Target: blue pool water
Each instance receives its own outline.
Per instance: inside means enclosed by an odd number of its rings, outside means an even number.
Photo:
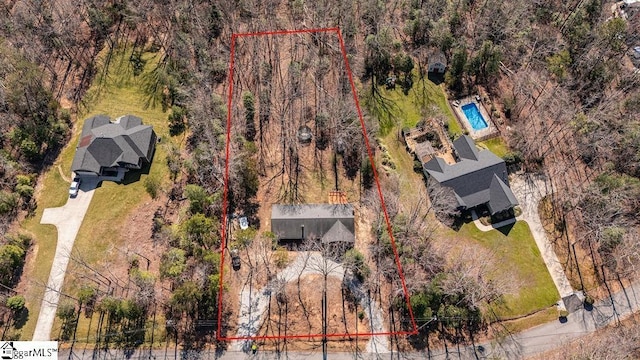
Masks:
[[[474,103],[470,103],[462,106],[462,110],[466,117],[468,121],[471,125],[474,130],[480,130],[488,127],[487,123],[481,114],[476,104]]]

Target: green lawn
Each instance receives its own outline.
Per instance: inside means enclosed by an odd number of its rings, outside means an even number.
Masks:
[[[37,319],[41,300],[44,290],[41,286],[47,281],[55,250],[57,233],[54,226],[39,224],[44,208],[62,206],[66,202],[68,185],[59,174],[57,165],[61,165],[64,174],[68,176],[75,151],[76,144],[85,118],[98,114],[107,114],[113,118],[121,115],[132,114],[141,117],[144,123],[153,125],[156,133],[165,142],[174,140],[168,136],[167,114],[162,112],[160,108],[144,108],[145,99],[140,90],[140,79],[133,77],[126,53],[121,52],[114,55],[110,64],[108,75],[99,85],[97,79],[87,94],[84,105],[74,125],[74,135],[68,145],[62,152],[55,165],[45,173],[42,190],[37,197],[38,207],[34,217],[23,222],[22,228],[34,235],[37,248],[37,254],[32,267],[25,270],[25,275],[32,281],[26,292],[29,317],[21,332],[21,339],[26,340],[31,338]],[[151,200],[144,187],[144,181],[147,176],[154,176],[162,179],[164,184],[168,184],[169,180],[168,170],[165,164],[166,152],[163,146],[158,144],[151,167],[137,174],[128,173],[123,185],[105,181],[96,191],[75,242],[74,250],[91,264],[104,260],[105,250],[113,246],[117,246],[126,241],[118,236],[122,225],[132,210],[141,203]],[[79,283],[70,284],[72,277],[67,276],[63,291],[73,294]],[[147,54],[147,72],[154,64],[153,54]]]
[[[485,147],[491,151],[496,155],[501,158],[509,152],[508,148],[504,141],[499,137],[497,137],[484,141],[478,143],[482,146]]]
[[[44,286],[48,279],[56,247],[57,229],[52,225],[39,225],[44,208],[63,206],[68,197],[68,183],[62,178],[57,167],[53,166],[41,179],[41,190],[36,196],[38,205],[34,216],[23,221],[21,225],[22,230],[32,235],[34,239],[32,250],[34,257],[25,268],[23,276],[29,281],[25,291],[26,307],[29,311],[27,322],[22,328],[17,330],[22,340],[31,340],[41,305],[41,300],[44,294]]]
[[[499,261],[496,265],[495,269],[498,274],[509,274],[519,287],[519,293],[506,295],[504,306],[496,307],[497,316],[508,318],[529,314],[550,307],[558,301],[560,296],[546,267],[541,257],[540,252],[525,221],[518,221],[506,235],[497,230],[482,232],[472,223],[465,224],[456,235],[477,241],[481,245],[492,251]]]
[[[397,173],[400,184],[400,194],[402,203],[407,205],[414,202],[416,194],[421,191],[426,193],[426,188],[424,184],[423,175],[413,171],[414,157],[407,152],[403,143],[396,138],[396,133],[394,132],[381,139],[381,141],[385,146],[390,157],[396,166],[395,172]]]
[[[368,88],[362,97],[365,105],[380,121],[380,133],[385,136],[395,128],[413,127],[423,118],[433,116],[444,116],[449,125],[449,132],[460,135],[462,131],[447,101],[443,87],[437,85],[426,78],[420,80],[414,73],[414,83],[407,96],[404,94],[402,88],[398,86],[393,90],[388,90],[383,86],[378,87],[379,94],[375,101]]]
[[[458,232],[446,231],[443,236],[465,242],[475,242],[496,256],[497,260],[491,267],[492,276],[513,278],[514,291],[504,296],[504,304],[494,308],[499,318],[504,319],[518,318],[528,314],[533,315],[509,322],[508,326],[512,329],[525,329],[557,318],[557,311],[550,307],[558,301],[559,294],[543,261],[537,246],[526,223],[519,220],[506,234],[496,230],[482,232],[472,223],[464,225]],[[406,205],[414,202],[419,191],[424,189],[422,176],[413,172],[413,160],[397,137],[398,132],[401,128],[414,126],[422,117],[443,115],[449,124],[449,133],[457,135],[463,133],[455,116],[448,105],[443,89],[426,79],[422,81],[417,81],[406,96],[402,93],[402,89],[388,90],[381,87],[379,101],[372,101],[371,93],[364,93],[363,102],[371,114],[380,121],[380,141],[396,166],[395,172],[399,175],[401,204]],[[495,138],[479,143],[501,157],[508,152],[508,148],[501,138]]]

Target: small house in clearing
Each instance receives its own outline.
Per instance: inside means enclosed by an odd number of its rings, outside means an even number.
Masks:
[[[518,203],[516,198],[509,186],[506,165],[503,160],[488,150],[478,150],[474,142],[469,136],[464,135],[453,142],[455,152],[459,160],[454,164],[448,164],[441,157],[436,157],[423,164],[424,175],[441,185],[448,187],[454,191],[460,209],[471,209],[485,204],[492,216],[510,212]]]
[[[281,241],[288,242],[300,243],[305,240],[319,240],[322,244],[343,243],[351,245],[355,242],[354,210],[353,206],[349,204],[310,204],[292,205],[272,204],[271,225],[271,230]]]
[[[444,53],[440,51],[434,51],[428,55],[428,72],[439,73],[444,73],[446,69],[447,65],[446,57]]]
[[[142,125],[142,119],[132,115],[122,116],[113,121],[106,115],[97,115],[86,120],[80,138],[72,164],[72,170],[78,175],[117,176],[121,177],[128,169],[140,169],[146,164],[150,163],[154,153],[157,137],[151,125]]]

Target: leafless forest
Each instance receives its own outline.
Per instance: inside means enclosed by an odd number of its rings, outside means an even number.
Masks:
[[[184,111],[173,126],[189,133],[185,151],[169,163],[172,174],[186,173],[184,181],[176,181],[171,196],[188,198],[192,222],[184,226],[193,245],[186,246],[158,225],[155,237],[172,247],[164,256],[165,261],[186,264],[177,275],[168,264],[160,269],[174,291],[174,306],[165,312],[182,339],[192,339],[197,324],[215,314],[217,263],[212,251],[219,242],[219,226],[225,157],[226,95],[231,34],[251,31],[338,27],[344,36],[349,62],[357,78],[359,94],[384,107],[391,104],[378,89],[392,73],[404,80],[402,86],[411,86],[411,77],[425,75],[425,53],[435,48],[445,53],[449,66],[443,82],[451,96],[475,93],[480,87],[493,97],[502,137],[527,172],[545,174],[553,191],[542,212],[573,286],[586,289],[637,278],[640,254],[640,76],[632,64],[633,48],[640,45],[640,11],[628,10],[624,20],[612,1],[594,0],[485,0],[337,1],[333,0],[141,1],[67,1],[4,0],[0,4],[0,242],[0,283],[9,289],[16,285],[32,239],[14,230],[16,222],[32,213],[37,204],[35,194],[41,174],[48,169],[70,137],[75,112],[85,104],[88,86],[109,76],[106,65],[118,49],[131,49],[130,65],[134,74],[144,67],[143,54],[152,50],[163,55],[151,71],[143,74],[146,105]],[[247,108],[254,105],[253,127],[237,125],[244,138],[276,137],[279,130],[290,138],[300,125],[309,125],[320,136],[325,117],[336,130],[325,135],[350,137],[358,128],[351,105],[334,101],[351,91],[344,82],[344,67],[331,55],[337,51],[335,43],[319,38],[326,45],[305,49],[292,37],[283,42],[267,39],[257,43],[240,39],[237,64],[252,70],[237,74],[234,115],[247,120]],[[475,277],[478,270],[449,269],[428,244],[433,230],[424,222],[426,203],[411,211],[398,211],[399,191],[391,180],[383,187],[398,240],[403,247],[412,296],[429,294],[437,275],[445,277],[436,292],[443,304],[459,306],[467,321],[425,326],[422,333],[439,332],[439,338],[453,342],[470,340],[483,326],[479,308],[500,293]],[[281,172],[282,192],[276,196],[292,201],[301,200],[298,166],[317,168],[332,163],[313,149],[302,150],[284,137],[279,148],[239,148],[240,140],[234,139],[234,154],[239,161],[231,167],[233,205],[248,211],[255,206],[259,176]],[[376,267],[372,277],[382,278],[392,259],[380,216],[368,220],[379,242],[369,250]],[[7,325],[17,304],[6,300],[0,314]],[[315,67],[312,78],[296,79],[296,71],[306,66]],[[363,149],[356,143],[354,166],[360,170]],[[299,92],[308,92],[314,104],[298,102]],[[612,339],[626,336],[623,330],[605,333]],[[367,115],[374,136],[378,118]],[[309,161],[302,164],[296,159],[306,150]],[[272,63],[286,52],[289,63]],[[270,50],[266,58],[255,54],[266,47]],[[375,203],[375,198],[364,195],[363,201]],[[307,50],[315,54],[312,61],[304,55]],[[253,150],[257,157],[241,154]],[[148,306],[139,304],[149,316]],[[333,77],[337,83],[322,80]]]

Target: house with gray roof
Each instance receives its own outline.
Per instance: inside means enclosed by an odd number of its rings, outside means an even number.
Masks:
[[[427,63],[428,72],[443,73],[445,72],[447,66],[447,62],[445,54],[443,52],[438,50],[433,50],[428,56],[428,65]]]
[[[352,244],[355,242],[354,209],[352,205],[348,204],[310,204],[292,205],[272,204],[271,225],[271,231],[277,236],[279,240],[299,242],[309,239],[318,240],[323,244],[341,243]]]
[[[485,204],[492,215],[509,211],[518,204],[517,199],[509,187],[506,164],[503,160],[488,150],[479,150],[472,139],[467,134],[453,141],[453,146],[459,160],[454,164],[448,164],[441,157],[436,157],[423,164],[423,169],[426,176],[434,180],[441,185],[453,189],[460,209],[471,209]]]
[[[141,118],[131,115],[126,115],[118,118],[113,121],[106,115],[97,115],[86,120],[76,150],[72,165],[72,171],[79,175],[112,176],[118,174],[122,174],[130,169],[139,169],[151,162],[155,149],[157,137],[151,125],[143,125]]]

